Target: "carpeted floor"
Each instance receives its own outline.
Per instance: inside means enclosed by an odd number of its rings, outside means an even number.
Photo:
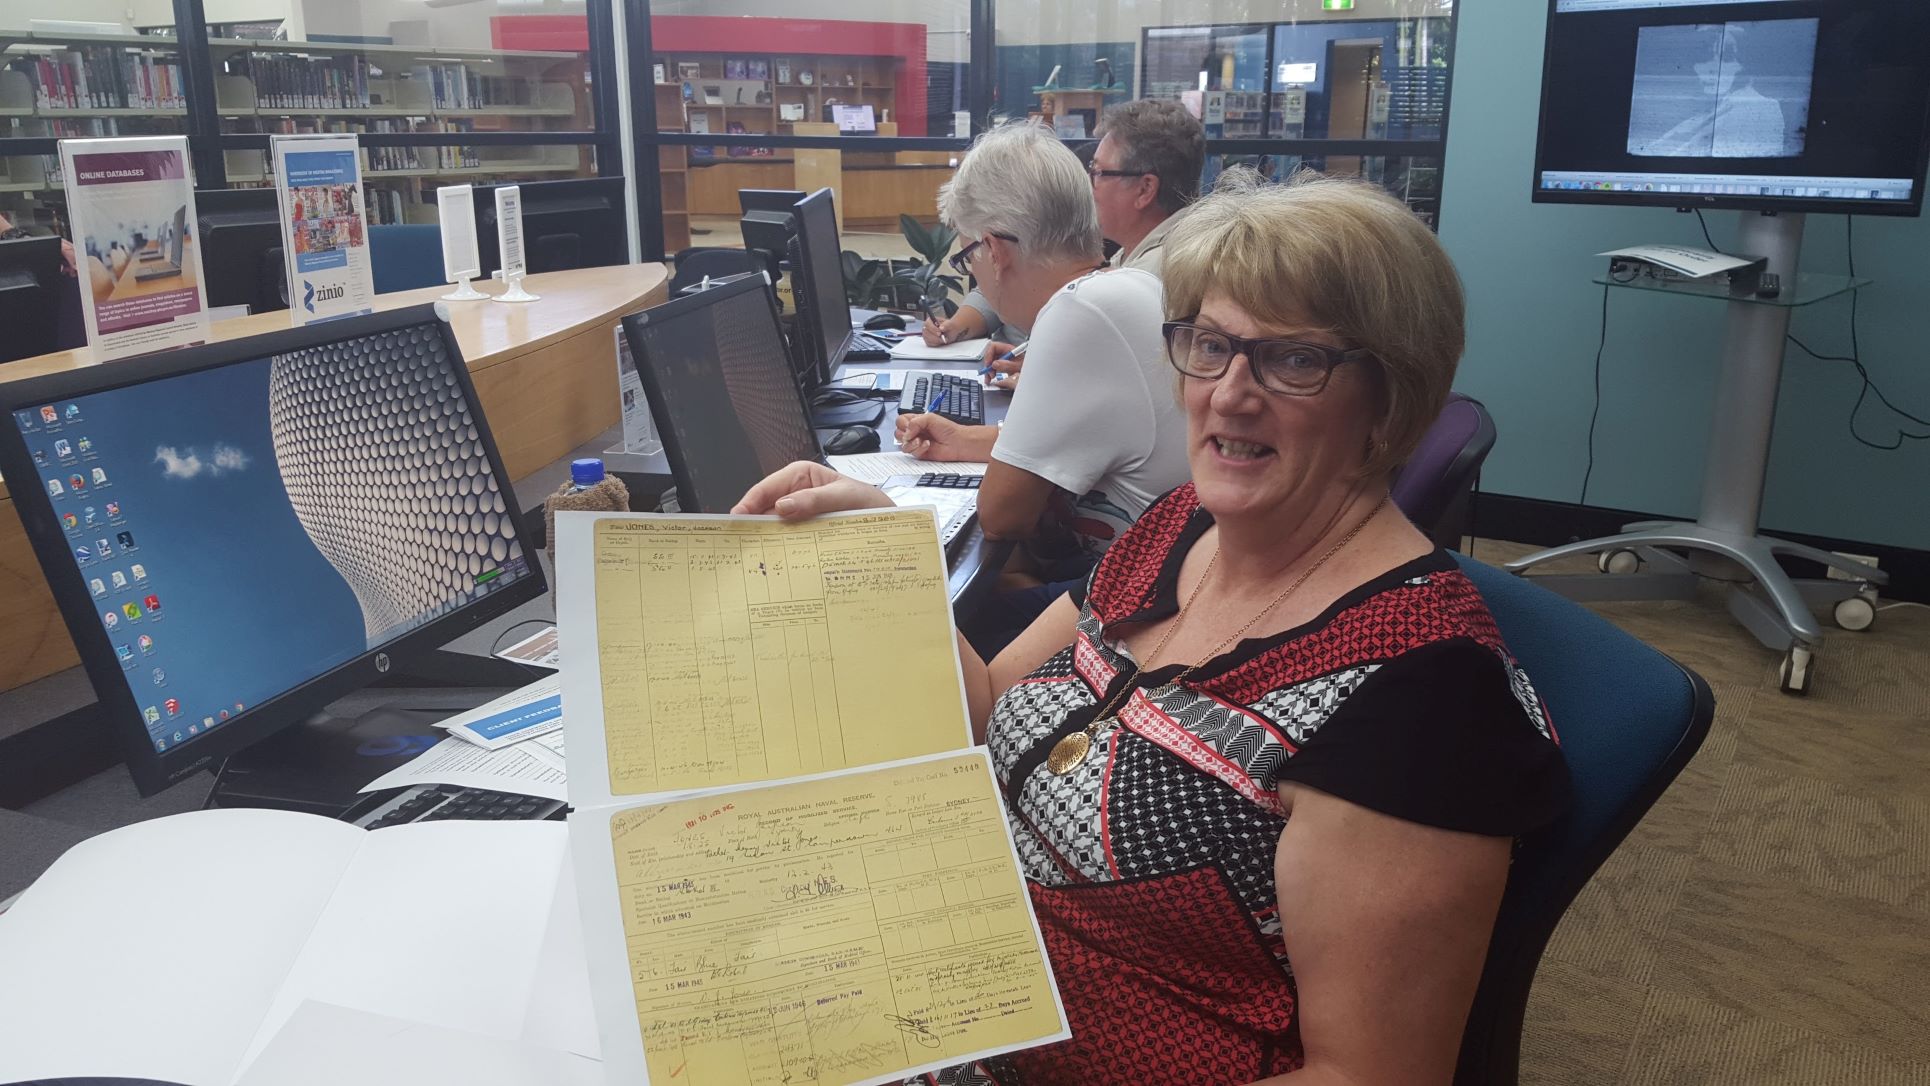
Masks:
[[[1708,602],[1599,604],[1598,612],[1702,674],[1717,694],[1718,710],[1709,739],[1693,762],[1571,907],[1545,954],[1529,1007],[1522,1059],[1523,1086],[1581,1083],[1637,1086],[1930,1085],[1930,610],[1904,606],[1883,612],[1869,632],[1831,630],[1808,697],[1785,696],[1777,690],[1777,655],[1758,646],[1712,597]],[[1494,564],[1531,548],[1480,541],[1476,557]]]

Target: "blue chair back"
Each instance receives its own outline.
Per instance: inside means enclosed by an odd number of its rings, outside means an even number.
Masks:
[[[432,224],[371,225],[368,229],[373,285],[377,295],[445,284],[441,247],[440,227]]]
[[[1708,733],[1714,712],[1714,695],[1698,675],[1575,603],[1502,570],[1457,555],[1457,560],[1482,594],[1504,638],[1549,708],[1573,782],[1574,806],[1561,821],[1523,841],[1515,859],[1457,1064],[1455,1086],[1516,1086],[1523,1014],[1543,949],[1568,905],[1699,749]]]

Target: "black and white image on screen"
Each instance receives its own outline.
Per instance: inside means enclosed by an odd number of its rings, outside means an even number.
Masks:
[[[1775,158],[1800,156],[1805,150],[1819,20],[1806,18],[1642,27],[1639,33],[1627,145],[1629,154],[1659,157],[1733,158]]]

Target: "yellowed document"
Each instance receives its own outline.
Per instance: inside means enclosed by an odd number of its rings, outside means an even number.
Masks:
[[[717,1086],[782,1083],[847,1084],[891,1081],[935,1068],[1069,1036],[1003,817],[988,758],[983,749],[783,785],[696,797],[608,814],[608,831],[648,1082]],[[606,1044],[605,1059],[626,1062]]]
[[[958,749],[970,742],[945,581],[944,559],[929,511],[896,509],[786,524],[773,519],[689,516],[603,517],[593,523],[594,622],[601,742],[611,797],[640,796],[792,777]]]

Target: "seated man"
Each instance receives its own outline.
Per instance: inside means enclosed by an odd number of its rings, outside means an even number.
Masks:
[[[996,309],[1032,329],[1033,378],[1016,394],[1003,428],[963,426],[932,414],[900,415],[897,436],[905,453],[933,460],[990,461],[978,500],[980,525],[993,538],[1023,540],[1033,586],[1009,624],[1015,630],[1088,572],[1098,557],[1155,499],[1188,479],[1184,420],[1174,403],[1161,332],[1162,290],[1158,278],[1134,267],[1097,274],[1101,246],[1091,182],[1075,157],[1049,131],[1036,124],[1013,124],[988,132],[971,149],[939,197],[940,217],[959,232],[962,247],[953,263],[973,273]]]
[[[1183,209],[1197,198],[1205,157],[1205,132],[1200,122],[1175,101],[1134,100],[1109,109],[1098,127],[1099,142],[1088,164],[1102,237],[1119,246],[1110,263],[1115,267],[1134,267],[1159,275],[1164,240]],[[983,291],[974,291],[951,319],[926,329],[928,344],[999,333],[1000,316],[984,300]],[[998,342],[990,347],[985,363],[996,370],[991,383],[1008,389],[1015,383],[1024,359],[1003,360],[1010,351],[1010,343]]]

